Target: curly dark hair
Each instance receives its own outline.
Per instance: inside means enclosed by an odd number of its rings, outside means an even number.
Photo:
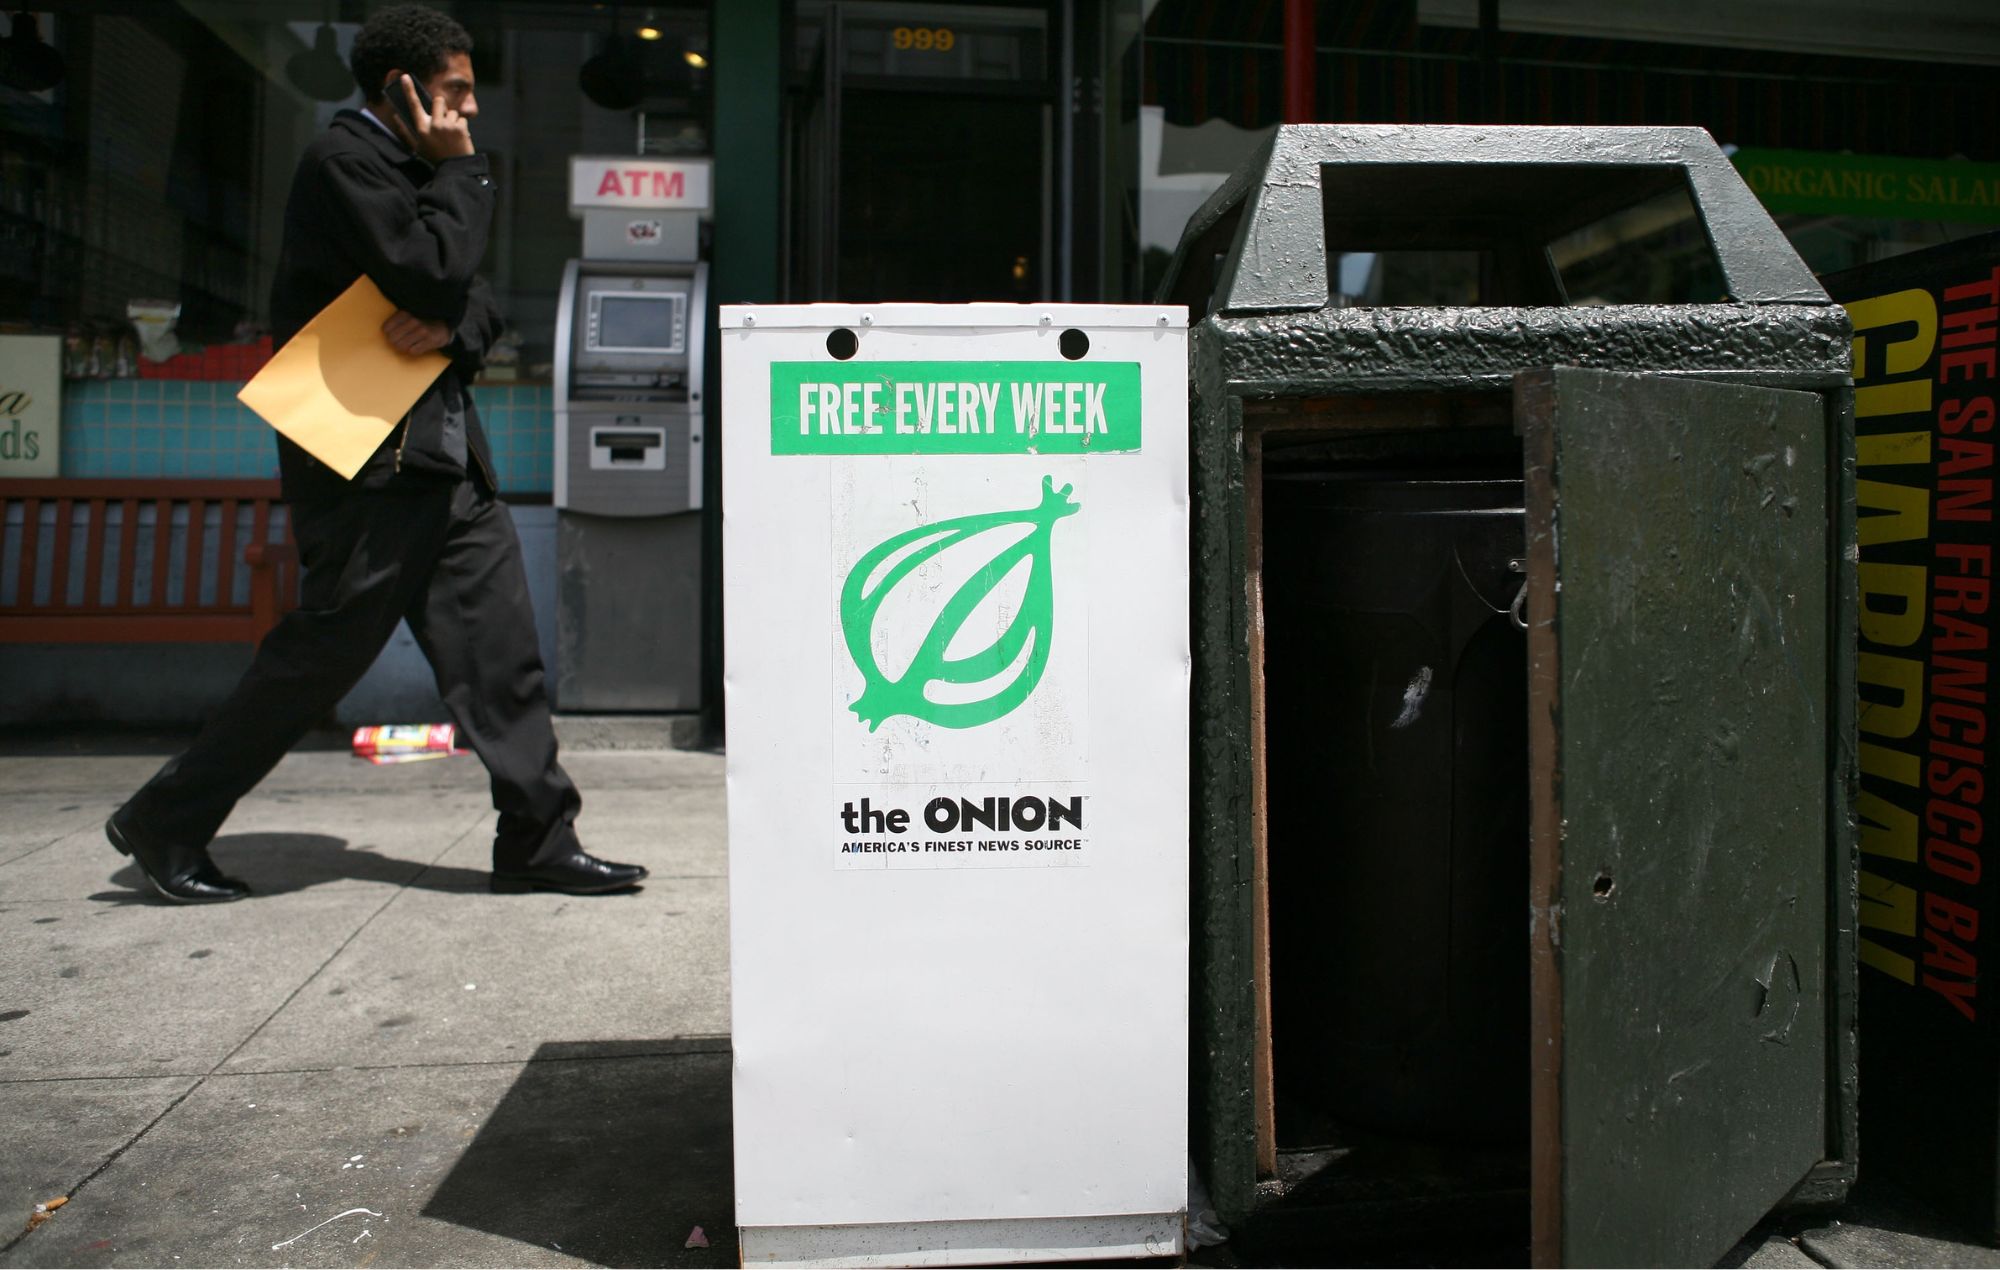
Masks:
[[[473,40],[465,28],[448,15],[423,5],[405,4],[382,9],[370,16],[354,40],[349,63],[365,99],[376,100],[390,71],[401,70],[421,82],[442,69],[451,54],[472,52]]]

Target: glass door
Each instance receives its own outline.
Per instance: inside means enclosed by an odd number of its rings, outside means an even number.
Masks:
[[[835,73],[838,25],[831,14],[824,28],[815,30],[801,25],[811,42],[799,52],[799,64],[806,69],[789,94],[784,143],[786,148],[784,190],[786,209],[782,268],[787,302],[800,303],[833,298],[833,273],[837,258],[837,228],[839,76]]]
[[[899,3],[829,3],[799,5],[794,83],[789,110],[787,281],[790,301],[914,302],[1027,301],[1053,298],[1054,93],[1048,70],[1047,12],[1040,8]]]

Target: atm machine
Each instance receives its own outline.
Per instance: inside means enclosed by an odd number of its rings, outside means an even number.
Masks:
[[[709,209],[710,161],[575,157],[571,159],[570,206],[583,226],[583,255],[566,265],[555,332],[554,502],[558,512],[558,589],[555,703],[566,712],[674,712],[700,709],[704,409],[703,379],[707,265],[699,260],[700,218]]]

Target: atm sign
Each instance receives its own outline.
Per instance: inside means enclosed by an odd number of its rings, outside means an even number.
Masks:
[[[672,162],[631,158],[576,158],[571,160],[570,201],[572,210],[592,208],[704,211],[710,206],[709,163]]]

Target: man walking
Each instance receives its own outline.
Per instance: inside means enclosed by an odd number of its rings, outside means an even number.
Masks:
[[[303,566],[301,603],[265,639],[239,685],[186,752],[171,761],[108,819],[106,833],[118,851],[133,856],[160,895],[180,903],[241,899],[250,888],[218,871],[206,847],[235,804],[346,694],[406,618],[459,730],[489,771],[497,818],[492,889],[590,894],[630,888],[647,870],[599,860],[583,852],[573,828],[581,797],[559,764],[518,541],[497,490],[488,448],[467,386],[503,325],[489,289],[474,273],[485,251],[495,197],[487,160],[474,149],[469,125],[477,114],[469,34],[442,13],[411,4],[377,12],[357,35],[350,63],[366,100],[361,111],[342,111],[304,153],[290,193],[272,301],[273,331],[282,343],[365,273],[399,309],[383,327],[383,338],[407,355],[442,351],[452,362],[351,482],[280,436],[280,470]]]

